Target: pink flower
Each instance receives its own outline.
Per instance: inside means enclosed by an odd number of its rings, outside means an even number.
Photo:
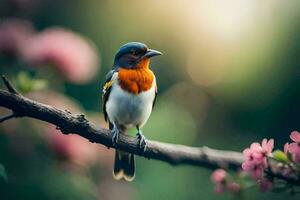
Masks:
[[[211,176],[211,180],[214,184],[215,182],[214,192],[219,194],[224,192],[225,191],[226,179],[227,174],[225,170],[221,169],[218,169],[214,171]]]
[[[264,171],[268,166],[266,157],[271,154],[274,147],[274,141],[273,139],[267,140],[268,139],[263,139],[262,144],[256,143],[252,143],[250,147],[251,148],[246,148],[243,152],[243,153],[245,160],[242,165],[242,169],[246,171],[250,172],[253,179],[258,180],[263,177],[263,173]]]
[[[222,169],[218,169],[214,171],[211,176],[211,181],[215,183],[221,183],[225,181],[226,175],[226,171]]]
[[[262,144],[262,150],[264,154],[271,154],[274,147],[274,139],[270,139],[269,142],[267,139],[263,139]]]
[[[295,142],[300,143],[300,133],[297,131],[293,131],[290,135],[291,140]]]
[[[65,77],[70,81],[76,83],[81,83],[85,82],[89,80],[96,75],[96,73],[99,63],[98,57],[98,53],[94,45],[84,38],[70,31],[60,28],[52,28],[44,31],[29,39],[23,47],[22,53],[23,59],[31,65],[52,65]]]
[[[258,183],[260,187],[261,191],[265,192],[270,190],[270,188],[271,190],[273,186],[273,182],[265,178],[261,179]]]
[[[0,23],[0,53],[2,53],[13,56],[17,56],[19,54],[20,50],[20,49],[27,39],[33,35],[34,31],[32,24],[28,21],[15,18],[11,18],[11,19],[4,20],[4,21]]]
[[[291,140],[295,142],[290,143],[288,147],[288,152],[291,153],[293,161],[297,163],[300,163],[300,133],[297,131],[293,131],[290,135]]]
[[[246,148],[243,152],[243,154],[245,158],[245,160],[250,160],[257,159],[262,157],[261,153],[262,149],[259,143],[252,143],[250,147],[251,148]]]

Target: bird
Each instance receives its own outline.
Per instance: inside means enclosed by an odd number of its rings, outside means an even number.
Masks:
[[[138,42],[129,42],[120,47],[115,56],[113,65],[111,70],[107,73],[102,92],[103,111],[105,120],[109,124],[109,128],[112,133],[112,143],[113,145],[117,144],[120,134],[127,134],[128,129],[132,128],[136,128],[140,148],[144,153],[147,148],[147,144],[145,136],[143,135],[142,128],[146,123],[154,107],[157,93],[157,89],[156,78],[153,72],[150,68],[150,58],[163,54],[156,50],[148,48],[148,45]],[[134,155],[120,150],[116,150],[115,155],[115,159],[113,171],[113,177],[117,180],[123,179],[127,181],[132,181],[135,177],[135,166]]]

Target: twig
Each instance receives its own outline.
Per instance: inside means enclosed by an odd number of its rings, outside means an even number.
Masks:
[[[6,79],[5,75],[2,75],[2,79],[4,84],[9,92],[12,94],[17,95],[21,95],[18,92],[9,81],[9,80]],[[12,109],[12,114],[11,114],[4,116],[0,117],[0,123],[15,117],[21,117],[22,115],[15,110]]]
[[[6,78],[5,75],[2,75],[2,77],[3,81],[9,92],[15,94],[19,94],[17,91],[12,85]]]
[[[273,172],[271,169],[267,169],[269,170],[265,170],[265,174],[270,177],[275,178],[277,178],[287,182],[288,183],[292,185],[299,186],[300,186],[300,179],[283,176],[282,174]]]

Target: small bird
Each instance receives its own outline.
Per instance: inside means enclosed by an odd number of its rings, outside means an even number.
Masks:
[[[112,143],[115,144],[118,142],[119,134],[126,134],[129,128],[134,127],[138,130],[137,134],[139,141],[139,146],[144,152],[147,147],[146,139],[142,132],[141,128],[144,126],[151,114],[155,101],[157,91],[157,87],[155,75],[150,69],[150,58],[163,54],[161,52],[148,48],[145,44],[138,42],[130,42],[120,47],[115,56],[114,63],[111,71],[108,72],[105,83],[103,87],[103,111],[105,119],[109,124],[109,127],[113,135],[112,138]],[[122,151],[116,150],[115,155],[115,160],[113,172],[113,177],[118,180],[123,178],[127,181],[132,181],[135,176],[135,168],[134,155]]]

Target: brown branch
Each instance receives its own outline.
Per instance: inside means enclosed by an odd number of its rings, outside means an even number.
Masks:
[[[243,160],[242,154],[238,152],[217,150],[206,147],[202,147],[198,148],[181,145],[165,143],[154,141],[148,141],[147,151],[143,152],[139,148],[137,139],[133,137],[122,135],[121,134],[117,145],[113,147],[112,140],[112,135],[109,129],[98,128],[87,120],[84,115],[74,115],[67,111],[61,110],[54,107],[37,102],[27,98],[21,95],[8,92],[9,91],[0,90],[0,106],[7,108],[16,113],[20,113],[21,116],[35,118],[52,124],[56,126],[65,134],[74,133],[72,134],[77,134],[85,138],[94,143],[98,143],[103,145],[121,150],[148,158],[159,160],[167,162],[173,165],[186,164],[200,166],[212,169],[219,167],[235,169],[239,168]]]
[[[91,142],[101,144],[110,147],[128,152],[151,159],[160,160],[174,165],[185,164],[203,167],[210,169],[221,168],[239,169],[243,161],[243,157],[240,152],[228,151],[212,149],[208,147],[191,147],[183,145],[165,143],[154,141],[147,141],[147,148],[145,152],[142,152],[139,146],[137,139],[126,135],[120,135],[118,143],[113,147],[112,140],[112,135],[109,129],[98,128],[87,120],[83,114],[78,115],[74,115],[67,110],[61,110],[54,107],[37,102],[20,95],[3,76],[3,80],[9,91],[0,90],[0,106],[7,108],[14,112],[11,114],[0,118],[0,123],[14,117],[30,117],[50,123],[56,126],[65,134],[77,134],[87,139]],[[265,172],[267,176],[283,180],[293,185],[300,186],[300,179],[291,178],[275,173],[270,170],[266,170]]]
[[[279,173],[273,172],[269,167],[268,169],[263,172],[268,176],[272,178],[276,178],[284,181],[294,186],[300,186],[300,177],[296,178],[298,177],[287,177]]]
[[[6,78],[5,75],[2,75],[2,79],[9,92],[15,94],[20,94],[18,92]]]

